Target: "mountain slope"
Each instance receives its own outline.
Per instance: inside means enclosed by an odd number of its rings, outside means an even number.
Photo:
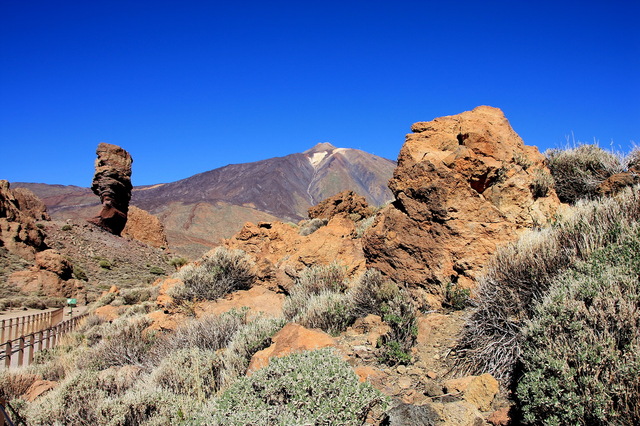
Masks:
[[[344,190],[351,190],[365,197],[371,205],[381,205],[393,198],[387,185],[395,167],[395,162],[355,149],[337,148],[327,143],[321,143],[304,152],[250,163],[234,164],[202,173],[174,182],[134,188],[131,204],[148,211],[160,218],[165,228],[170,247],[178,254],[194,258],[236,232],[247,222],[273,221],[277,220],[297,222],[307,217],[307,209],[321,201]],[[14,183],[13,187],[25,187],[31,190],[45,202],[52,217],[60,220],[92,217],[99,212],[99,199],[84,187],[23,183]]]

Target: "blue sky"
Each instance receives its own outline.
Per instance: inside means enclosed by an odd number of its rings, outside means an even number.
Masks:
[[[544,149],[566,145],[566,137],[624,151],[640,141],[640,3],[633,1],[435,1],[238,1],[61,1],[1,0],[0,9],[0,179],[90,186],[97,143],[118,144],[133,154],[133,185],[173,181],[232,163],[248,162],[303,151],[322,141],[341,147],[357,148],[395,160],[411,124],[488,105],[501,108],[526,143]]]

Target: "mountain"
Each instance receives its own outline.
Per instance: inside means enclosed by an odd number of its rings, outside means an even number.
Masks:
[[[194,258],[236,232],[247,222],[272,221],[276,220],[297,222],[307,218],[307,209],[321,201],[344,190],[351,190],[365,197],[371,205],[381,205],[393,198],[387,185],[395,167],[395,162],[355,149],[337,148],[328,143],[321,143],[304,152],[248,163],[229,165],[174,182],[134,188],[131,204],[148,211],[159,217],[165,228],[170,247],[178,254]],[[98,212],[99,199],[86,188],[71,186],[19,183],[13,183],[13,187],[25,187],[31,190],[45,202],[52,217],[59,219],[92,217]]]

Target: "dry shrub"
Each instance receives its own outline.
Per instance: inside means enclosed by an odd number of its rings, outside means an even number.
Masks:
[[[586,262],[577,265],[554,279],[549,292],[536,307],[533,320],[525,330],[526,339],[522,346],[522,376],[518,381],[517,392],[527,424],[638,425],[640,421],[640,317],[640,227],[636,225],[623,233],[620,244],[613,244],[592,254]]]
[[[40,375],[21,371],[15,372],[6,370],[2,370],[0,373],[0,398],[7,400],[11,400],[17,398],[26,393],[29,387],[37,380],[43,379]]]
[[[465,329],[457,347],[457,370],[462,373],[490,373],[506,383],[510,382],[516,363],[520,360],[523,331],[527,320],[533,317],[535,305],[548,291],[552,280],[559,274],[579,261],[587,258],[594,250],[616,242],[624,230],[640,219],[640,196],[638,188],[627,188],[614,198],[607,198],[596,201],[578,203],[567,217],[559,219],[552,227],[526,233],[516,242],[500,250],[490,261],[480,282],[476,299],[476,308],[466,324]]]
[[[154,332],[145,330],[151,325],[152,321],[146,317],[134,317],[132,318],[120,318],[114,321],[103,336],[101,340],[82,357],[81,364],[87,368],[104,369],[113,366],[117,366],[132,365],[142,367],[146,367],[147,355],[155,340],[155,336]]]
[[[199,264],[190,264],[183,267],[174,275],[183,281],[184,286],[176,286],[171,293],[172,297],[178,300],[214,300],[236,290],[245,290],[251,287],[255,279],[255,264],[247,254],[241,250],[228,249],[224,247],[219,247],[210,254],[204,256]]]
[[[313,233],[320,228],[327,225],[328,219],[315,218],[305,222],[300,226],[299,231],[299,235],[303,236],[307,236]]]
[[[584,144],[576,147],[562,150],[558,149],[552,149],[545,152],[548,162],[548,166],[555,181],[555,190],[561,201],[567,203],[573,203],[583,198],[594,198],[597,194],[596,190],[599,185],[610,176],[624,171],[623,162],[619,155],[604,150],[595,145]]]
[[[348,326],[352,324],[356,317],[353,315],[350,301],[347,294],[329,291],[324,291],[309,298],[302,312],[295,317],[294,321],[307,328],[318,328],[333,335],[336,335],[345,330]]]
[[[320,265],[307,268],[302,272],[293,287],[289,296],[285,301],[283,308],[283,313],[285,318],[292,321],[304,312],[310,301],[310,299],[322,293],[332,292],[333,293],[341,293],[347,288],[346,279],[346,269],[335,263],[328,265]]]
[[[160,365],[154,370],[151,378],[153,383],[163,389],[178,395],[183,395],[197,400],[201,402],[210,397],[218,388],[217,384],[220,367],[220,360],[215,351],[201,349],[197,347],[179,349],[171,353],[161,361]]]

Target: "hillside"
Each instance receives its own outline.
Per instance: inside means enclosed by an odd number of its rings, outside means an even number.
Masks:
[[[150,212],[160,218],[165,228],[170,247],[179,254],[196,258],[208,249],[218,244],[222,238],[228,238],[240,229],[244,223],[279,220],[296,222],[307,217],[307,209],[319,202],[344,190],[351,190],[365,197],[371,205],[381,205],[393,198],[387,184],[393,173],[395,162],[355,149],[338,148],[323,142],[304,152],[250,163],[234,164],[202,173],[175,182],[133,188],[132,204]],[[11,186],[28,188],[44,201],[52,217],[59,220],[88,218],[97,214],[99,201],[87,188],[17,182]]]

